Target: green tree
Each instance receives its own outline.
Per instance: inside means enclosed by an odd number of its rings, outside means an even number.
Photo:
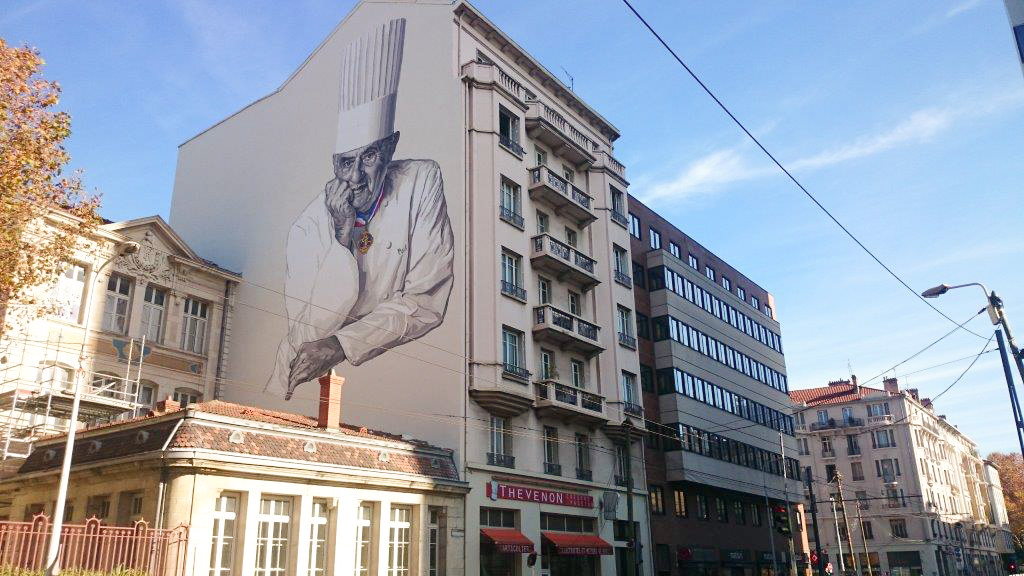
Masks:
[[[70,135],[70,115],[57,109],[60,91],[58,84],[42,77],[43,60],[37,51],[28,47],[11,47],[0,37],[0,336],[15,327],[19,322],[48,312],[45,285],[54,282],[65,263],[71,261],[76,246],[98,223],[97,211],[99,198],[84,191],[79,173],[65,174],[65,168],[70,158],[63,141]]]

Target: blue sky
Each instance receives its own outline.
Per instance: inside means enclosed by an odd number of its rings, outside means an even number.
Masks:
[[[1024,339],[1024,210],[1021,206],[1021,137],[1024,120],[1024,82],[1002,3],[996,0],[941,0],[920,3],[724,2],[663,2],[636,0],[635,5],[699,75],[826,206],[917,291],[939,283],[984,282],[1001,294]],[[479,8],[552,71],[571,73],[576,91],[622,131],[615,153],[626,165],[633,193],[777,296],[791,385],[810,388],[855,372],[863,383],[948,331],[952,325],[909,294],[851,242],[757,151],[616,0],[478,1]],[[47,60],[46,75],[64,86],[62,106],[73,115],[72,166],[84,169],[86,182],[103,193],[105,215],[114,220],[168,212],[178,144],[278,86],[350,9],[352,1],[237,2],[219,1],[9,1],[0,15],[0,36],[10,43],[35,45]],[[998,353],[989,353],[937,404],[938,410],[978,442],[982,452],[1017,450]],[[934,396],[955,379],[971,360],[928,370],[921,369],[980,352],[985,341],[961,331],[895,371],[902,384]],[[963,321],[984,305],[980,291],[964,289],[934,301],[949,316]],[[987,337],[992,329],[983,315],[968,326]]]

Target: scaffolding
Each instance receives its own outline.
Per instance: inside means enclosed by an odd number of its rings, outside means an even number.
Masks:
[[[26,458],[39,438],[67,432],[72,424],[70,420],[75,392],[76,370],[82,370],[78,425],[89,425],[133,417],[141,407],[138,401],[146,338],[129,340],[126,347],[127,355],[118,361],[125,364],[123,376],[96,371],[93,362],[87,362],[87,353],[95,354],[95,350],[88,350],[85,342],[67,342],[60,330],[55,338],[48,332],[45,340],[31,340],[27,334],[22,341],[12,343],[21,350],[8,350],[19,356],[18,361],[3,368],[0,378],[0,444],[3,461]]]

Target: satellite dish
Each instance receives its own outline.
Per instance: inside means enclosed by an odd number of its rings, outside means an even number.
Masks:
[[[604,491],[602,497],[601,503],[603,518],[606,520],[615,520],[619,496],[618,492],[612,491]]]

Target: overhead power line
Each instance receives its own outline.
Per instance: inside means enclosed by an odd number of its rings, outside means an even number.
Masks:
[[[657,40],[728,116],[765,155],[830,219],[854,242],[893,278],[918,299],[947,320],[962,329],[984,340],[985,337],[973,331],[961,326],[954,320],[925,299],[878,257],[826,208],[747,128],[683,60],[638,12],[628,0],[623,0],[625,5]]]

